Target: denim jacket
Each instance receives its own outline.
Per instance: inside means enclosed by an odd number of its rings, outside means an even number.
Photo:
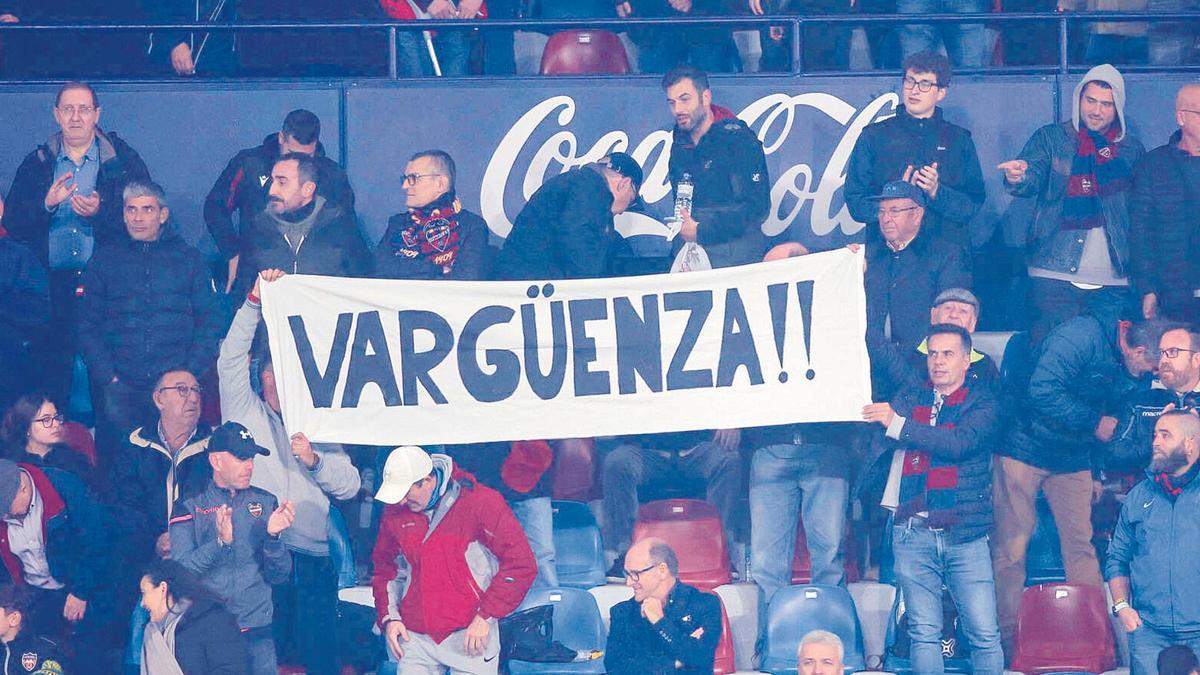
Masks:
[[[1029,163],[1025,179],[1019,183],[1006,183],[1007,192],[1017,197],[1035,198],[1036,202],[1033,219],[1028,227],[1026,241],[1031,267],[1062,273],[1077,273],[1087,234],[1086,230],[1065,230],[1060,227],[1062,210],[1077,144],[1077,133],[1070,122],[1044,126],[1037,130],[1017,157]],[[1121,276],[1129,276],[1129,231],[1128,192],[1116,192],[1101,198],[1107,241],[1115,272]],[[1117,143],[1118,153],[1132,167],[1144,153],[1144,148],[1138,140],[1127,135]]]

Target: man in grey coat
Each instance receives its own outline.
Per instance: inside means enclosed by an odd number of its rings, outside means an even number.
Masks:
[[[259,374],[262,396],[251,389],[250,354],[261,315],[259,284],[281,278],[285,272],[265,269],[260,275],[242,307],[238,310],[221,347],[218,363],[222,419],[241,423],[271,454],[255,458],[252,484],[294,504],[297,519],[281,537],[283,544],[293,555],[293,573],[289,582],[276,588],[275,607],[276,639],[281,653],[287,654],[294,644],[294,655],[310,675],[337,675],[337,651],[328,648],[328,627],[336,624],[337,572],[330,556],[328,524],[331,499],[349,500],[360,490],[360,476],[341,447],[336,444],[313,444],[301,433],[288,435],[280,415],[280,402],[270,355],[264,352]]]

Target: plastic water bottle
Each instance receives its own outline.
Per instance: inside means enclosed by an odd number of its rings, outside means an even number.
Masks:
[[[694,184],[690,173],[684,173],[676,185],[675,190],[674,216],[676,220],[682,221],[682,213],[686,211],[690,214],[692,210],[694,190]]]

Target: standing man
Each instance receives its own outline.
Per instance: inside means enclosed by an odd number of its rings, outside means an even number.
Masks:
[[[770,208],[770,183],[762,144],[752,130],[729,110],[713,104],[707,74],[691,67],[679,67],[668,72],[661,81],[675,124],[669,163],[669,179],[678,204],[680,182],[691,183],[693,190],[690,206],[681,212],[680,242],[696,242],[705,249],[713,269],[761,261],[766,249],[766,239],[761,230]]]
[[[642,169],[632,157],[624,153],[611,153],[600,161],[577,168],[549,179],[536,191],[517,216],[502,249],[497,256],[492,277],[499,280],[604,278],[609,272],[616,238],[612,216],[625,212],[637,199],[643,177]]]
[[[456,167],[451,155],[441,150],[428,150],[414,154],[406,165],[403,181],[408,211],[391,216],[386,230],[374,253],[374,273],[378,278],[477,280],[484,277],[488,245],[488,227],[480,216],[464,209],[456,194]]]
[[[1007,442],[999,446],[993,466],[995,526],[993,556],[1000,625],[1007,653],[1012,654],[1021,595],[1025,587],[1026,554],[1037,520],[1035,505],[1039,490],[1047,496],[1057,526],[1067,583],[1100,585],[1102,581],[1092,538],[1091,507],[1104,490],[1099,480],[1103,446],[1113,438],[1118,425],[1119,404],[1156,365],[1155,354],[1161,335],[1152,323],[1132,324],[1085,315],[1068,320],[1050,333],[1038,349],[1025,396],[1012,416],[1013,430]]]
[[[1200,539],[1200,482],[1196,481],[1200,451],[1200,420],[1193,411],[1172,410],[1163,414],[1156,423],[1153,444],[1153,455],[1146,479],[1137,484],[1128,494],[1108,548],[1105,574],[1114,604],[1111,609],[1129,635],[1131,666],[1131,675],[1157,675],[1157,656],[1162,649],[1180,643],[1195,651],[1200,649],[1200,610],[1195,601],[1196,590],[1200,585],[1200,569],[1196,564]]]
[[[678,580],[678,557],[665,541],[647,537],[634,544],[625,557],[625,585],[633,589],[634,597],[617,604],[611,609],[611,625],[605,664],[610,673],[643,673],[651,675],[682,673],[708,674],[713,672],[715,652],[721,638],[722,620],[720,600],[713,594],[703,592]]]
[[[372,559],[374,566],[372,585],[378,622],[391,655],[398,660],[401,675],[450,671],[493,675],[498,671],[500,642],[498,622],[522,602],[536,575],[535,561],[521,528],[500,494],[477,483],[471,475],[456,467],[449,456],[438,454],[430,455],[417,446],[397,447],[387,458],[376,499],[386,505]]]
[[[156,383],[161,374],[182,364],[188,372],[202,376],[214,366],[220,330],[211,278],[202,255],[168,224],[170,212],[162,188],[151,182],[133,181],[123,189],[126,238],[99,249],[83,275],[79,322],[80,346],[96,396],[98,448],[109,454],[132,429],[152,417],[151,403]]]
[[[999,402],[989,389],[965,387],[972,346],[970,334],[959,326],[943,324],[931,327],[928,334],[928,384],[905,388],[891,403],[875,403],[864,408],[863,419],[884,427],[886,441],[879,444],[868,467],[883,459],[890,466],[881,505],[894,512],[893,543],[896,576],[907,607],[913,671],[924,674],[944,672],[941,638],[943,629],[943,587],[949,592],[956,606],[969,647],[974,673],[998,675],[1005,669],[996,617],[996,599],[987,535],[992,526],[990,460],[999,430]]]
[[[923,51],[905,58],[902,85],[902,102],[894,116],[864,128],[850,156],[844,190],[847,206],[854,219],[867,224],[868,241],[875,242],[873,225],[878,222],[876,214],[878,203],[875,197],[887,182],[901,180],[914,184],[926,194],[927,202],[924,225],[927,230],[961,246],[970,245],[969,224],[986,199],[981,167],[970,131],[947,121],[939,104],[948,95],[952,72],[948,59],[942,53]]]
[[[1055,326],[1088,310],[1110,322],[1117,319],[1129,300],[1130,228],[1128,202],[1131,169],[1145,152],[1141,143],[1129,135],[1125,113],[1126,91],[1122,74],[1106,63],[1089,70],[1074,91],[1072,121],[1042,127],[1034,133],[1017,158],[1000,164],[1009,194],[1037,200],[1027,234],[1031,305],[1034,311],[1030,333],[1031,345],[1038,345]]]
[[[220,350],[218,365],[222,419],[240,423],[272,453],[255,459],[252,484],[293,505],[298,517],[281,536],[282,543],[293,555],[293,573],[287,584],[277,586],[274,600],[276,645],[286,655],[291,647],[299,661],[314,675],[330,675],[337,672],[337,651],[327,648],[328,627],[336,624],[337,572],[330,558],[328,529],[330,499],[352,499],[360,489],[360,476],[341,446],[334,444],[313,445],[301,432],[289,437],[281,419],[279,396],[269,353],[265,353],[257,375],[262,397],[251,387],[250,356],[256,330],[262,317],[258,281],[236,314]],[[259,277],[269,282],[284,276],[281,270],[268,270]]]
[[[1200,334],[1192,333],[1186,324],[1165,324],[1159,341],[1157,377],[1147,385],[1135,389],[1128,398],[1116,432],[1106,450],[1105,471],[1120,471],[1141,474],[1151,458],[1149,452],[1154,436],[1154,425],[1159,416],[1169,408],[1182,409],[1195,409],[1200,403]]]
[[[1194,324],[1200,320],[1200,254],[1195,237],[1195,222],[1200,209],[1200,84],[1190,83],[1181,87],[1176,97],[1175,114],[1179,128],[1166,144],[1151,151],[1134,167],[1130,203],[1131,278],[1145,318],[1161,316]]]
[[[76,290],[94,248],[127,238],[122,219],[124,185],[133,180],[149,180],[149,174],[139,154],[113,132],[103,132],[98,126],[101,110],[95,91],[83,82],[68,82],[58,92],[53,113],[60,130],[25,158],[16,173],[8,193],[4,226],[11,237],[27,245],[50,272],[51,319],[46,342],[43,377],[49,394],[57,400],[68,400],[76,348]]]
[[[251,485],[255,456],[270,456],[270,451],[258,445],[245,427],[235,422],[226,422],[216,429],[208,446],[207,460],[213,477],[204,491],[182,502],[177,513],[170,521],[171,557],[196,574],[203,584],[219,597],[236,619],[247,644],[249,671],[252,675],[278,675],[276,651],[271,629],[273,616],[272,586],[286,581],[291,569],[291,556],[279,538],[295,520],[295,508],[290,501],[279,504],[273,494]]]
[[[241,150],[229,162],[211,189],[204,203],[204,220],[221,254],[228,263],[228,274],[224,288],[227,293],[231,291],[244,245],[243,234],[249,230],[251,222],[268,207],[274,164],[283,156],[293,153],[312,157],[317,173],[317,194],[349,214],[355,214],[355,196],[345,173],[340,165],[328,157],[320,140],[320,120],[313,112],[297,108],[286,115],[281,130],[267,136],[259,146]]]
[[[272,167],[267,209],[256,214],[242,233],[242,248],[238,260],[233,294],[240,296],[253,286],[259,273],[267,269],[281,269],[295,273],[347,277],[370,276],[371,255],[363,238],[354,213],[322,196],[320,189],[321,173],[319,160],[306,154],[289,153],[276,160]]]

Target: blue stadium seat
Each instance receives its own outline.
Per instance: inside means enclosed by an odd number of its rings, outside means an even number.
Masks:
[[[903,603],[902,594],[897,590],[893,607],[892,618],[888,623],[887,634],[885,640],[885,652],[884,670],[897,675],[913,675],[914,672],[910,658],[898,656],[893,653],[903,609]],[[972,667],[969,657],[944,659],[944,669],[946,673],[968,674],[972,672]],[[959,631],[956,636],[959,645],[965,645],[965,640]]]
[[[845,588],[825,585],[805,585],[785,587],[777,592],[769,606],[768,615],[766,654],[763,661],[763,670],[778,675],[790,675],[797,672],[797,652],[800,641],[810,631],[820,629],[832,632],[840,637],[845,647],[844,663],[847,671],[857,671],[866,669],[861,629],[852,597]]]
[[[553,639],[576,651],[604,651],[606,647],[606,633],[596,600],[588,591],[575,588],[533,588],[518,609],[524,609],[544,605],[553,605]],[[512,675],[528,673],[571,675],[581,673],[599,674],[605,672],[604,659],[568,663],[535,663],[515,660],[508,663],[509,671]]]
[[[593,515],[587,505],[581,502],[563,501],[553,501],[553,533],[556,559],[555,563],[560,586],[586,589],[605,584],[606,574],[604,552],[599,529]]]
[[[1061,583],[1066,581],[1064,564],[1061,555],[1061,547],[1053,515],[1045,497],[1040,493],[1036,501],[1037,524],[1028,546],[1026,558],[1026,587],[1054,583]]]

